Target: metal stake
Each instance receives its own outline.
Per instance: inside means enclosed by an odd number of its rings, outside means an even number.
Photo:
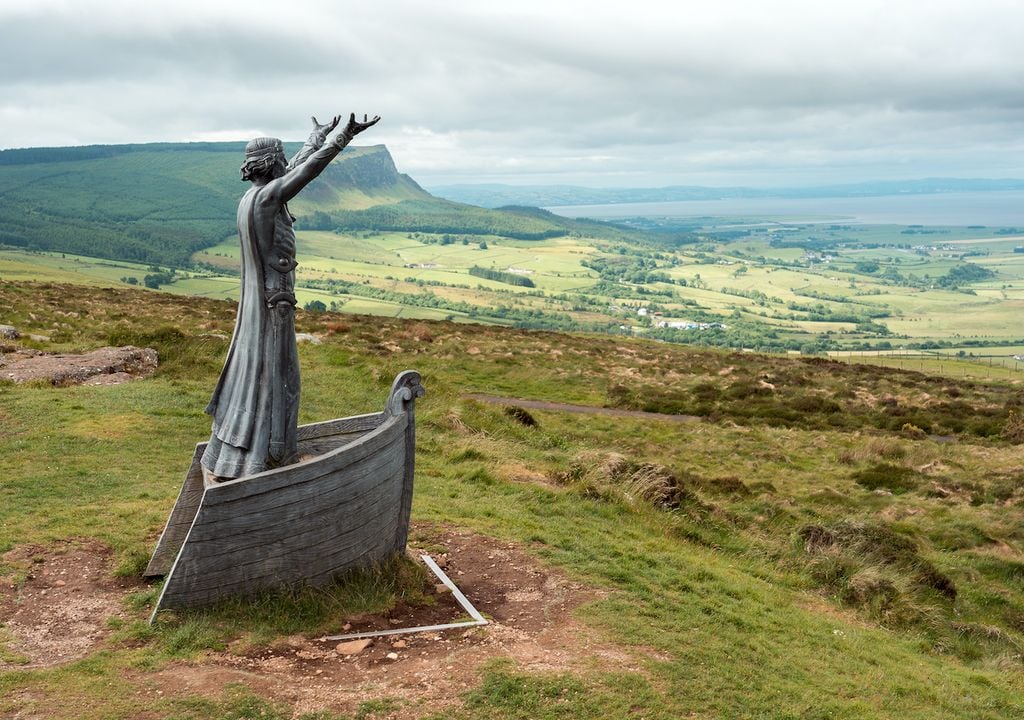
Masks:
[[[325,636],[322,640],[340,641],[376,637],[434,631],[464,627],[482,626],[488,624],[487,620],[481,615],[452,581],[430,557],[424,554],[420,556],[423,561],[443,584],[447,586],[459,604],[474,620],[468,621],[427,626],[418,626],[410,628],[395,628],[379,631],[371,631],[339,635]]]

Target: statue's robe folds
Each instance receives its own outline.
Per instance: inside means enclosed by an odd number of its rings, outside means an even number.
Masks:
[[[291,217],[285,205],[275,215],[273,235],[262,243],[255,228],[253,209],[264,187],[253,187],[243,196],[238,208],[238,224],[241,247],[241,280],[239,305],[233,336],[225,365],[206,412],[213,416],[211,437],[201,462],[214,475],[231,478],[252,474],[293,461],[296,454],[296,434],[300,380],[294,326],[294,291],[295,239]]]
[[[322,172],[352,138],[346,135],[325,145],[325,136],[315,131],[288,165],[284,177],[250,188],[239,203],[237,218],[241,249],[241,281],[238,313],[227,360],[206,412],[213,416],[211,437],[201,461],[204,468],[220,478],[236,478],[294,462],[297,454],[297,425],[300,377],[294,327],[296,247],[293,219],[285,203]],[[263,211],[276,206],[272,223]]]

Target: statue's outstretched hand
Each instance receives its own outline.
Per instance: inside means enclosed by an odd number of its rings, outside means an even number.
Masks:
[[[324,137],[325,137],[329,134],[339,125],[341,117],[340,115],[336,115],[326,123],[322,124],[318,122],[317,118],[314,116],[311,118],[314,126],[314,132]]]
[[[357,121],[354,113],[351,113],[348,123],[343,132],[346,136],[353,137],[376,124],[381,119],[378,115],[373,118],[368,120],[365,114],[362,122]]]

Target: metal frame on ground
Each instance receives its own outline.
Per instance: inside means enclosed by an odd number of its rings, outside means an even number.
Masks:
[[[481,615],[431,557],[421,554],[420,558],[451,592],[460,605],[474,620],[460,622],[408,628],[395,628],[379,631],[369,631],[339,635],[325,636],[324,640],[338,641],[433,631],[487,625],[488,621]]]

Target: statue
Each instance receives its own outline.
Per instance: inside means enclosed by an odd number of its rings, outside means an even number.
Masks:
[[[357,122],[353,113],[345,127],[328,142],[327,137],[339,124],[340,116],[323,125],[313,118],[314,130],[302,150],[287,165],[280,140],[260,137],[248,143],[241,175],[253,184],[239,203],[237,218],[241,247],[241,290],[236,324],[229,353],[207,411],[213,418],[210,441],[196,445],[185,479],[145,572],[146,577],[165,577],[153,616],[162,609],[194,607],[298,584],[323,585],[353,568],[373,566],[406,552],[415,474],[415,403],[425,393],[419,372],[407,369],[396,376],[382,410],[297,426],[299,374],[294,326],[295,235],[286,203],[322,172],[354,136],[376,124],[379,118]]]
[[[247,143],[240,179],[253,183],[238,205],[237,223],[241,245],[241,285],[237,318],[227,359],[206,412],[213,416],[211,436],[200,463],[209,475],[219,479],[250,475],[294,462],[297,455],[296,433],[300,382],[294,326],[295,297],[294,292],[295,246],[294,219],[286,203],[317,177],[354,137],[380,121],[378,116],[358,123],[353,112],[346,126],[327,143],[326,138],[339,125],[340,115],[322,125],[313,117],[314,129],[301,150],[287,163],[280,139],[261,137]]]

